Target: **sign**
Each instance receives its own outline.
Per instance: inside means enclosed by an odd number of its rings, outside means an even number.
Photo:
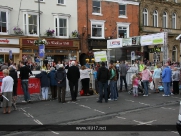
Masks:
[[[12,59],[12,50],[9,50],[9,59]]]
[[[120,39],[107,40],[107,46],[108,50],[110,48],[121,48],[122,46],[122,38],[118,38]]]
[[[0,38],[0,44],[17,44],[18,46],[19,42],[19,39],[14,39],[4,38]]]
[[[43,45],[39,45],[39,57],[43,58],[45,54],[45,45],[41,44]]]
[[[129,38],[123,38],[123,40],[121,41],[123,41],[122,45],[124,46],[122,47],[126,46],[139,45],[140,41],[140,37],[133,37]]]
[[[64,46],[73,47],[73,41],[59,40],[54,39],[56,40],[52,40],[46,39],[46,40],[48,44],[46,45],[57,46]],[[29,45],[34,45],[34,41],[37,39],[22,39],[22,44]]]
[[[95,63],[96,62],[103,62],[107,61],[107,56],[106,51],[102,51],[98,52],[94,52]]]
[[[161,47],[156,47],[158,48],[151,48],[147,49],[149,50],[149,53],[160,52],[161,52]]]
[[[151,45],[164,44],[164,33],[156,33],[158,34],[147,35],[141,36],[141,41],[140,39],[141,46]]]
[[[135,60],[135,51],[132,51],[131,54],[131,60]]]
[[[20,49],[18,48],[6,48],[0,47],[0,53],[9,53],[10,49],[13,53],[20,53]]]

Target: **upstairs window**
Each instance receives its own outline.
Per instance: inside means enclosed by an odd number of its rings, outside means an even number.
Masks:
[[[119,5],[119,16],[126,16],[126,5]]]
[[[163,25],[162,23],[163,27],[162,25],[163,28],[167,28],[167,13],[165,11],[163,14]]]
[[[158,12],[155,10],[153,13],[153,25],[154,27],[158,27]]]
[[[91,5],[93,5],[93,9],[92,13],[101,14],[101,2],[99,1],[93,0],[93,4]]]
[[[64,5],[65,4],[65,0],[58,0],[58,4],[60,4]]]
[[[148,26],[148,11],[149,10],[145,9],[143,11],[143,24],[144,26]]]
[[[176,29],[176,14],[174,12],[172,15],[172,29]]]
[[[8,12],[5,11],[1,11],[0,9],[0,33],[7,33],[8,31]]]
[[[55,33],[57,37],[68,38],[68,18],[64,17],[56,17],[55,20]]]

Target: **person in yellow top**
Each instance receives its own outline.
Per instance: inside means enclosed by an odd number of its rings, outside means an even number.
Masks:
[[[46,70],[47,70],[47,68],[45,64],[42,64],[44,65],[40,68]]]
[[[145,66],[144,65],[142,61],[141,61],[139,65],[139,72],[142,72],[143,71]]]

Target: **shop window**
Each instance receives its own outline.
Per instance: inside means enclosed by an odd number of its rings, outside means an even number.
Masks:
[[[38,53],[40,51],[36,50],[33,50],[33,53]]]
[[[177,49],[174,45],[172,51],[172,60],[173,62],[177,62]]]
[[[176,29],[176,14],[174,12],[172,15],[172,29]]]
[[[54,53],[54,50],[45,50],[45,53]]]
[[[163,28],[167,28],[167,13],[165,12],[163,12],[163,25],[162,23],[163,27],[162,25]]]
[[[118,22],[117,25],[117,29],[118,33],[117,31],[118,38],[128,38],[129,36],[129,27],[130,23],[124,23]]]
[[[101,2],[97,0],[93,0],[92,3],[93,1],[92,6],[93,4],[93,9],[92,13],[95,14],[101,14]]]
[[[149,10],[145,9],[143,11],[143,24],[144,26],[148,26],[148,11]]]
[[[34,13],[36,14],[25,13],[27,14],[24,14],[24,33],[27,35],[35,35],[35,36],[39,34],[39,31],[38,26],[39,28],[38,23],[38,14]]]
[[[119,5],[119,17],[124,16],[126,16],[126,5]]]
[[[153,25],[154,27],[158,27],[158,12],[155,10],[153,13]]]
[[[4,55],[0,55],[0,63],[3,63],[4,61]]]
[[[57,37],[68,38],[68,27],[69,29],[68,25],[69,27],[68,23],[69,25],[68,18],[66,17],[55,17],[55,33]]]
[[[22,52],[25,53],[32,53],[32,49],[23,49]]]
[[[106,21],[100,20],[91,20],[91,38],[105,38],[104,33],[104,22]]]

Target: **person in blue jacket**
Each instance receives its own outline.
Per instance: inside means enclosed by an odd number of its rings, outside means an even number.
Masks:
[[[170,65],[167,63],[166,62],[165,67],[162,72],[162,80],[164,88],[164,92],[163,96],[170,96],[170,85],[172,73],[171,69],[168,67]]]

